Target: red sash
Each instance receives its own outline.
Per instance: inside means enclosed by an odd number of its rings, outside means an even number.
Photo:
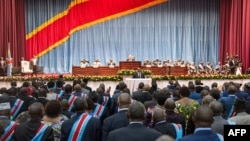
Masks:
[[[19,124],[13,121],[11,121],[9,125],[8,125],[4,131],[4,132],[0,140],[3,141],[9,141],[10,140],[12,135],[14,132],[15,127]]]
[[[97,117],[98,118],[100,118],[102,115],[104,111],[105,107],[105,106],[98,104],[97,104],[95,109],[93,113],[93,115]]]
[[[72,111],[73,107],[73,104],[75,100],[77,97],[78,96],[71,95],[68,100],[69,107],[69,111]]]

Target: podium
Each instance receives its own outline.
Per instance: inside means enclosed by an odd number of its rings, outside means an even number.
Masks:
[[[141,67],[141,61],[120,61],[119,64],[120,69],[136,69]]]
[[[125,83],[130,90],[131,93],[137,90],[138,88],[139,83],[142,82],[145,84],[147,84],[151,86],[152,80],[151,78],[137,79],[139,78],[126,78],[124,82],[125,82]]]

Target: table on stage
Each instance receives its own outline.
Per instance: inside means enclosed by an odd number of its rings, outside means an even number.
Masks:
[[[138,88],[139,83],[142,82],[145,84],[147,84],[151,86],[152,79],[150,78],[139,79],[137,78],[125,78],[124,82],[126,83],[128,88],[129,88],[131,93],[137,90]]]

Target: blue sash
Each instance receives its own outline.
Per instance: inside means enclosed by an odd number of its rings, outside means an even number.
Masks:
[[[59,94],[54,93],[53,96],[52,100],[53,99],[54,100],[58,100],[59,98]]]
[[[182,139],[183,133],[182,125],[180,124],[173,123],[171,124],[175,127],[176,133],[176,141],[180,139],[181,137]]]
[[[219,137],[219,141],[224,141],[224,138],[221,134],[217,133],[216,132],[218,139]]]
[[[85,130],[88,123],[91,118],[91,116],[87,114],[84,113],[75,121],[74,125],[73,125],[71,130],[70,133],[68,140],[69,141],[79,141],[83,139]]]
[[[98,118],[100,118],[104,112],[105,106],[98,104],[97,104],[95,109],[93,113],[93,115],[97,117]]]
[[[62,90],[60,90],[59,95],[60,98],[62,96],[64,91]]]
[[[40,141],[42,138],[45,132],[48,127],[46,124],[42,123],[41,123],[40,127],[39,127],[37,132],[35,136],[33,137],[31,141]]]
[[[235,116],[236,113],[235,112],[234,105],[232,105],[228,114],[227,119],[231,117]]]
[[[103,96],[103,101],[102,105],[106,107],[107,103],[108,103],[109,97],[107,96]]]
[[[1,138],[0,139],[2,141],[10,141],[13,133],[14,133],[14,131],[15,127],[19,124],[13,121],[11,121],[9,125],[5,128],[4,133],[3,133]]]
[[[16,99],[15,103],[14,104],[11,109],[11,114],[13,118],[14,119],[15,119],[21,108],[24,102],[24,101],[20,99]]]
[[[68,100],[69,107],[68,111],[72,111],[74,102],[77,97],[78,96],[71,95],[69,99]]]

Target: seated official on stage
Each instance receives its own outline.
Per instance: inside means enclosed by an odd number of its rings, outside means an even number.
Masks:
[[[172,67],[173,67],[172,61],[168,59],[168,60],[163,61],[163,66]]]
[[[206,73],[207,74],[213,74],[214,72],[213,65],[209,62],[208,61],[206,67],[205,65]]]
[[[110,68],[112,68],[116,66],[116,65],[112,58],[111,58],[107,64]]]
[[[85,67],[89,66],[89,62],[88,64],[89,61],[85,59],[84,58],[81,62],[80,66],[81,68],[85,68]]]
[[[3,58],[2,56],[0,59],[0,74],[3,76],[5,76],[6,68],[6,62]]]
[[[150,60],[146,59],[143,64],[143,65],[147,67],[151,67],[151,63]]]
[[[130,54],[127,59],[127,61],[135,61],[135,57],[134,56]]]
[[[206,71],[205,66],[203,62],[200,62],[198,66],[197,65],[197,70],[199,74],[206,74]]]
[[[137,68],[137,70],[134,74],[132,78],[145,78],[145,76],[141,70],[141,68]]]
[[[102,66],[102,65],[99,59],[97,58],[93,63],[93,67],[96,68],[100,67],[98,66]]]
[[[197,73],[197,69],[194,63],[195,62],[190,62],[192,63],[188,64],[187,68],[188,66],[188,73],[192,75],[195,75]]]
[[[184,61],[180,58],[178,58],[175,62],[174,66],[175,65],[176,66],[180,66],[184,64]]]
[[[157,58],[153,61],[153,65],[156,66],[161,67],[162,65],[161,60]]]

